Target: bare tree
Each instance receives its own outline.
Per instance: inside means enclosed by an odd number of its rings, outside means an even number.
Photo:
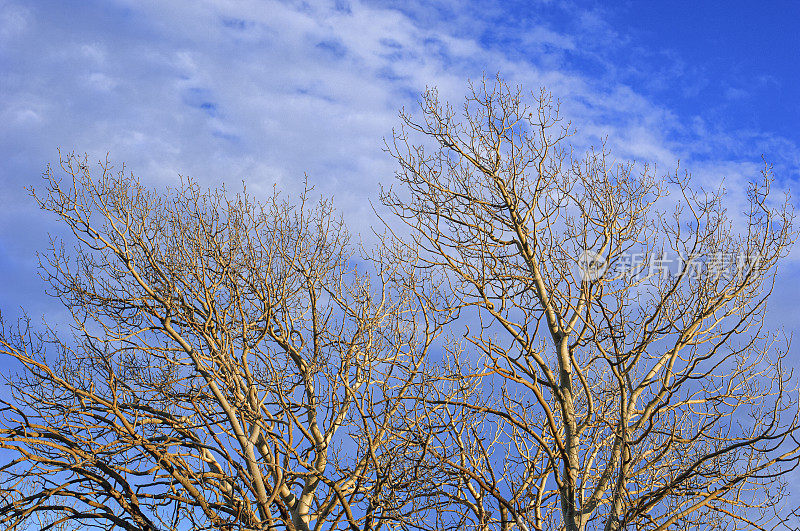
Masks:
[[[786,496],[785,474],[800,462],[797,388],[782,364],[788,341],[771,331],[765,313],[779,261],[794,239],[791,209],[770,199],[771,168],[748,189],[749,208],[742,216],[728,216],[722,191],[693,190],[687,174],[658,178],[654,168],[613,163],[605,147],[575,159],[558,107],[544,91],[528,107],[519,91],[499,82],[477,86],[458,114],[430,89],[422,100],[422,121],[403,113],[404,127],[387,147],[400,164],[398,190],[382,193],[382,201],[408,225],[402,238],[389,232],[373,252],[357,251],[327,201],[310,207],[307,189],[295,206],[277,194],[258,202],[245,192],[204,191],[191,181],[159,194],[105,162],[93,178],[85,159],[68,156],[45,174],[45,189],[33,197],[69,228],[77,243],[72,251],[57,240],[41,260],[43,279],[68,311],[71,334],[57,324],[37,329],[26,317],[14,325],[0,320],[0,350],[20,371],[6,379],[11,396],[2,402],[0,449],[8,458],[0,468],[0,522],[9,528],[169,530],[498,529],[766,529]]]
[[[431,310],[442,306],[436,286],[416,277],[409,261],[387,260],[388,252],[357,256],[328,201],[309,207],[307,189],[296,206],[276,195],[258,202],[245,192],[230,197],[223,190],[205,192],[189,180],[165,194],[147,190],[123,170],[116,173],[106,160],[93,178],[85,159],[70,155],[45,173],[45,191],[33,193],[42,209],[54,213],[77,238],[74,253],[56,241],[41,261],[44,279],[69,312],[72,334],[66,337],[53,326],[37,332],[27,319],[0,329],[0,352],[15,359],[20,373],[7,379],[12,398],[3,402],[0,448],[9,459],[0,469],[0,521],[5,528],[158,530],[209,529],[297,530],[378,529],[393,520],[413,521],[416,500],[398,498],[392,485],[404,481],[414,449],[394,435],[398,416],[407,415],[409,389],[420,384],[423,361],[448,315]]]
[[[451,344],[448,372],[460,375],[418,397],[425,407],[428,467],[438,471],[428,487],[442,501],[436,527],[454,529],[606,529],[764,529],[786,495],[784,476],[799,460],[797,390],[782,362],[788,344],[769,330],[764,308],[774,285],[776,265],[794,239],[789,202],[773,204],[768,194],[772,177],[769,165],[748,190],[749,208],[741,217],[726,214],[724,191],[693,190],[687,173],[658,177],[653,167],[613,162],[605,147],[577,158],[568,142],[572,131],[549,94],[543,91],[526,104],[522,92],[499,81],[474,86],[461,111],[440,100],[435,88],[425,92],[419,118],[401,112],[403,125],[386,148],[398,161],[400,187],[383,192],[382,199],[409,227],[409,243],[421,267],[447,280],[459,308],[473,308],[463,340]]]

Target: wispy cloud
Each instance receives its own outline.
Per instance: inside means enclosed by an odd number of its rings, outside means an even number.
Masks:
[[[381,151],[381,138],[390,134],[400,107],[412,107],[425,85],[437,85],[443,96],[457,101],[464,92],[466,79],[497,73],[534,91],[544,84],[562,99],[564,111],[582,133],[576,141],[585,145],[606,138],[618,157],[654,161],[667,170],[678,160],[711,183],[724,171],[734,183],[750,174],[758,153],[778,153],[786,174],[796,175],[800,157],[794,141],[766,131],[725,129],[700,116],[686,116],[653,96],[663,90],[694,91],[708,81],[672,53],[638,47],[598,9],[587,10],[573,4],[531,3],[505,3],[403,2],[334,2],[226,1],[168,2],[121,0],[97,3],[25,2],[7,0],[0,5],[0,59],[3,80],[0,90],[0,158],[0,181],[5,209],[0,215],[0,239],[11,243],[5,259],[21,263],[45,238],[22,239],[15,231],[21,220],[30,227],[44,223],[24,195],[23,187],[34,182],[47,161],[55,159],[55,147],[85,151],[95,160],[110,152],[113,160],[123,160],[148,183],[173,184],[180,173],[210,184],[224,181],[236,187],[243,179],[256,194],[276,183],[288,191],[296,189],[305,172],[320,193],[335,194],[337,204],[351,220],[374,222],[367,199],[375,199],[378,182],[390,182],[394,164]],[[728,88],[732,97],[743,97],[740,86]],[[659,56],[659,68],[648,66]]]

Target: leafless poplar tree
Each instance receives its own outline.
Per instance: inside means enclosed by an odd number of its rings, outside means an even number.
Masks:
[[[391,233],[370,253],[356,251],[327,201],[310,207],[306,190],[296,207],[276,194],[260,202],[248,195],[202,190],[190,181],[161,194],[105,163],[94,178],[84,160],[70,155],[45,173],[45,189],[33,196],[70,229],[76,244],[74,251],[57,241],[41,260],[44,279],[69,312],[70,336],[63,326],[0,322],[0,353],[15,362],[18,373],[8,378],[0,425],[0,523],[11,529],[244,530],[622,530],[769,528],[786,495],[785,474],[800,462],[797,388],[782,362],[788,343],[771,331],[765,313],[778,262],[794,239],[791,209],[770,199],[770,167],[749,190],[749,209],[743,216],[726,214],[723,192],[697,192],[683,174],[659,178],[653,168],[614,163],[605,149],[574,158],[558,107],[544,91],[528,107],[520,92],[500,83],[479,85],[458,113],[429,90],[422,100],[422,120],[403,113],[404,126],[388,146],[399,164],[399,186],[381,197],[408,227]]]
[[[768,194],[772,178],[769,166],[748,190],[749,208],[742,216],[726,214],[723,190],[709,193],[692,189],[688,175],[657,176],[653,167],[614,163],[605,148],[576,158],[569,144],[570,128],[546,91],[526,103],[521,91],[499,82],[478,84],[459,111],[439,99],[436,89],[424,93],[420,118],[402,112],[403,125],[387,146],[400,165],[397,188],[383,192],[383,200],[408,226],[420,266],[446,279],[465,318],[474,309],[462,341],[452,343],[447,371],[460,376],[417,397],[426,406],[426,461],[435,474],[427,486],[440,500],[439,529],[570,530],[763,529],[786,494],[782,475],[798,465],[798,396],[789,372],[781,364],[787,344],[769,330],[764,308],[774,285],[776,265],[794,239],[789,203],[773,205]],[[666,268],[667,252],[675,265]],[[720,260],[738,261],[725,267]]]
[[[0,469],[0,523],[4,528],[161,530],[210,529],[295,530],[378,529],[389,520],[413,521],[417,501],[394,497],[393,483],[407,481],[406,443],[393,435],[397,417],[405,414],[407,389],[419,383],[422,363],[447,316],[431,310],[443,306],[435,286],[415,277],[408,261],[388,260],[380,250],[369,257],[355,256],[346,231],[326,201],[310,208],[306,192],[296,207],[276,195],[261,202],[244,193],[229,197],[222,191],[205,192],[190,181],[163,195],[148,190],[131,176],[102,163],[99,176],[92,176],[85,160],[70,155],[45,174],[45,191],[33,193],[41,207],[65,222],[78,242],[73,252],[57,242],[41,262],[45,280],[70,313],[71,338],[50,327],[40,332],[27,321],[0,330],[0,353],[15,359],[20,374],[7,379],[13,398],[4,401],[0,441],[5,463]]]

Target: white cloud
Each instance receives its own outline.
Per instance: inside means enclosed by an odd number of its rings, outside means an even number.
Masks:
[[[536,21],[533,8],[524,20],[505,20],[500,3],[481,9],[459,9],[446,2],[407,4],[402,9],[356,1],[338,9],[334,3],[262,1],[147,2],[118,0],[98,9],[75,13],[75,28],[66,28],[55,14],[6,1],[0,12],[0,32],[17,55],[3,57],[7,82],[2,89],[5,149],[2,185],[5,193],[24,201],[22,186],[34,181],[46,162],[55,159],[55,148],[77,149],[99,159],[109,152],[150,183],[175,183],[178,174],[190,175],[208,184],[224,181],[235,187],[244,179],[252,190],[269,188],[277,181],[287,191],[297,190],[305,172],[320,194],[333,194],[345,216],[362,228],[375,221],[368,200],[376,199],[378,182],[390,183],[394,165],[381,150],[381,138],[390,134],[400,107],[412,107],[425,85],[438,85],[442,97],[459,102],[468,79],[500,72],[512,83],[522,83],[533,92],[544,84],[563,100],[563,111],[579,129],[578,145],[598,144],[605,136],[617,157],[656,161],[667,171],[679,159],[701,179],[714,179],[719,168],[726,167],[735,186],[750,168],[730,156],[747,144],[741,132],[719,131],[699,117],[685,120],[613,76],[620,66],[602,52],[626,41],[595,11],[578,16],[572,32],[558,31]],[[789,164],[797,162],[797,148],[788,141],[763,134],[756,139],[767,149],[779,145]],[[605,70],[599,77],[563,66],[567,51]],[[509,39],[509,43],[485,42],[482,37],[490,27]],[[0,214],[0,237],[8,236],[9,214]],[[447,23],[436,18],[440,12],[448,15]],[[692,166],[693,157],[703,162]]]
[[[10,1],[4,0],[0,5],[0,44],[4,41],[12,39],[24,33],[28,27],[30,18],[30,13],[26,8]]]
[[[102,72],[91,72],[86,78],[86,83],[90,89],[103,92],[111,91],[118,85],[117,81]]]

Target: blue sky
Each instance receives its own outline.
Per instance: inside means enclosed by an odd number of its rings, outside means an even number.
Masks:
[[[725,178],[732,213],[742,204],[741,184],[758,173],[762,155],[775,165],[780,188],[800,190],[800,3],[792,1],[748,2],[646,1],[632,2],[337,1],[333,2],[223,1],[172,2],[123,0],[87,1],[0,0],[0,276],[0,308],[9,313],[23,305],[35,316],[56,312],[35,273],[35,251],[47,245],[47,234],[59,229],[36,209],[23,187],[36,185],[46,163],[57,161],[57,147],[124,162],[148,184],[175,184],[179,174],[192,176],[203,184],[239,187],[244,180],[254,194],[271,189],[274,183],[287,192],[297,191],[305,173],[319,193],[330,194],[356,231],[376,223],[369,202],[376,200],[379,183],[391,184],[393,163],[381,150],[381,140],[398,124],[397,109],[412,106],[425,85],[437,85],[444,96],[458,102],[468,79],[496,73],[533,91],[544,85],[563,101],[563,109],[580,131],[575,143],[584,147],[605,137],[618,158],[656,162],[666,173],[679,161],[704,185],[715,186]],[[800,323],[795,307],[800,288],[797,248],[783,268],[773,305],[775,322],[792,332]],[[800,348],[791,353],[793,365],[800,367]]]
[[[391,182],[392,162],[381,150],[381,140],[396,125],[398,108],[412,105],[425,85],[437,85],[445,96],[457,102],[470,78],[497,73],[534,91],[544,84],[562,100],[565,111],[579,129],[578,145],[597,143],[604,135],[618,157],[657,162],[665,172],[679,161],[703,183],[716,184],[725,177],[733,208],[740,202],[739,185],[757,171],[762,154],[775,165],[781,185],[791,189],[800,177],[800,92],[796,57],[800,51],[800,3],[775,1],[764,3],[726,2],[723,10],[711,3],[667,2],[395,2],[345,1],[300,3],[264,1],[169,2],[118,0],[68,2],[0,0],[0,274],[16,281],[0,292],[0,306],[15,307],[23,300],[39,301],[40,287],[32,270],[33,254],[53,229],[50,218],[42,217],[24,191],[57,156],[56,148],[88,153],[95,160],[109,152],[149,183],[170,184],[182,173],[212,186],[223,182],[235,187],[245,180],[254,193],[277,184],[292,192],[306,172],[321,194],[335,193],[337,205],[351,221],[367,226],[375,221],[367,199],[375,199],[378,184]]]

